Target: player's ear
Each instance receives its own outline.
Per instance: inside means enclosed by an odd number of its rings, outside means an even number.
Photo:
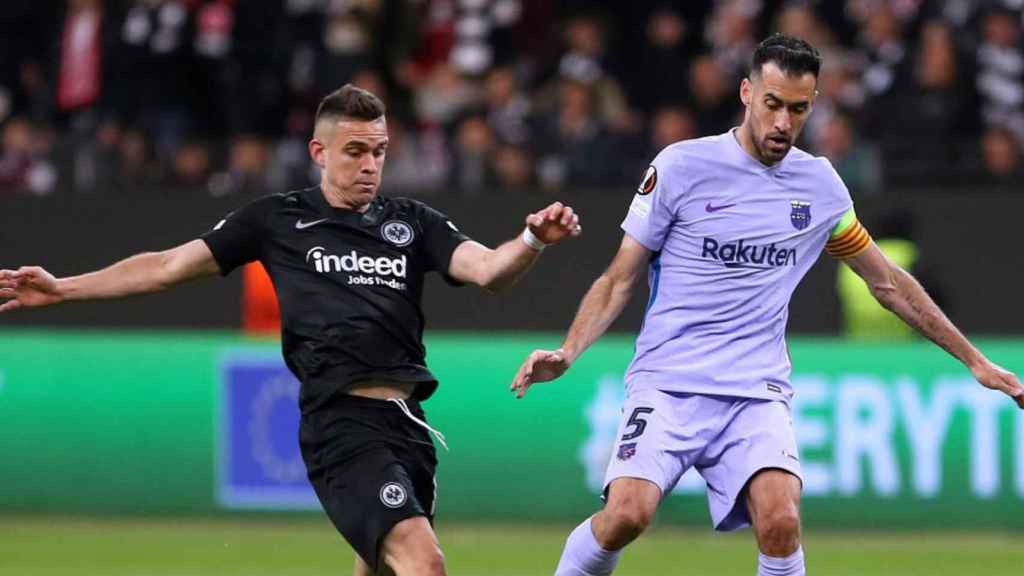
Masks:
[[[748,78],[744,78],[741,82],[740,91],[740,95],[741,101],[745,107],[749,107],[752,101],[752,86],[751,82]]]
[[[322,170],[326,168],[326,160],[325,155],[326,147],[320,140],[315,137],[309,141],[308,147],[311,158]]]

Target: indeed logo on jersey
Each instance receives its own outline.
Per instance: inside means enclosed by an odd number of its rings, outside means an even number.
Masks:
[[[327,254],[323,247],[317,246],[307,252],[306,261],[312,263],[316,271],[321,273],[344,272],[350,273],[348,285],[385,286],[400,290],[405,290],[407,285],[403,282],[399,282],[396,278],[405,279],[407,267],[407,257],[403,255],[397,258],[361,256],[357,251],[353,250],[342,256]]]
[[[795,266],[797,256],[795,248],[779,248],[773,243],[767,246],[760,246],[752,244],[746,244],[743,239],[736,242],[720,244],[717,240],[705,237],[703,243],[701,257],[720,261],[727,267],[733,268],[740,267],[774,267]]]

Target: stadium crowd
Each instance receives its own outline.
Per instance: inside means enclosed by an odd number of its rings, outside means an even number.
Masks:
[[[385,188],[423,195],[602,189],[635,186],[652,156],[670,142],[724,131],[739,122],[738,84],[753,46],[765,35],[776,30],[810,40],[825,56],[817,104],[799,145],[830,158],[856,197],[907,186],[1012,187],[1021,182],[1024,135],[1024,0],[689,0],[685,1],[547,0],[5,0],[0,6],[0,194],[129,193],[141,188],[220,195],[251,194],[303,186],[318,180],[305,151],[317,100],[348,81],[379,94],[388,103],[390,142]]]

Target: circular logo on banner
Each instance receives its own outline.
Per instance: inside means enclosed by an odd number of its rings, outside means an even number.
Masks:
[[[389,508],[399,508],[407,501],[407,494],[405,488],[399,484],[394,482],[387,482],[381,489],[380,494],[380,498],[383,504]]]
[[[408,245],[414,240],[414,235],[412,227],[406,223],[398,220],[395,220],[384,223],[381,229],[381,234],[384,239],[398,247],[403,247]]]
[[[647,195],[653,191],[657,183],[657,172],[655,167],[651,164],[646,171],[642,181],[637,189],[637,193],[641,195]]]

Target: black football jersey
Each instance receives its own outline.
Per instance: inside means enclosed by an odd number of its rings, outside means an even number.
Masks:
[[[441,213],[413,199],[376,197],[364,213],[329,206],[318,186],[304,190],[262,197],[235,211],[202,236],[225,276],[238,266],[258,259],[264,265],[274,284],[281,310],[283,355],[288,366],[301,383],[300,408],[305,415],[324,405],[330,398],[360,381],[383,380],[418,383],[414,397],[425,400],[438,387],[435,379],[426,366],[422,335],[424,324],[421,301],[425,273],[435,270],[446,277],[452,253],[467,238]]]

